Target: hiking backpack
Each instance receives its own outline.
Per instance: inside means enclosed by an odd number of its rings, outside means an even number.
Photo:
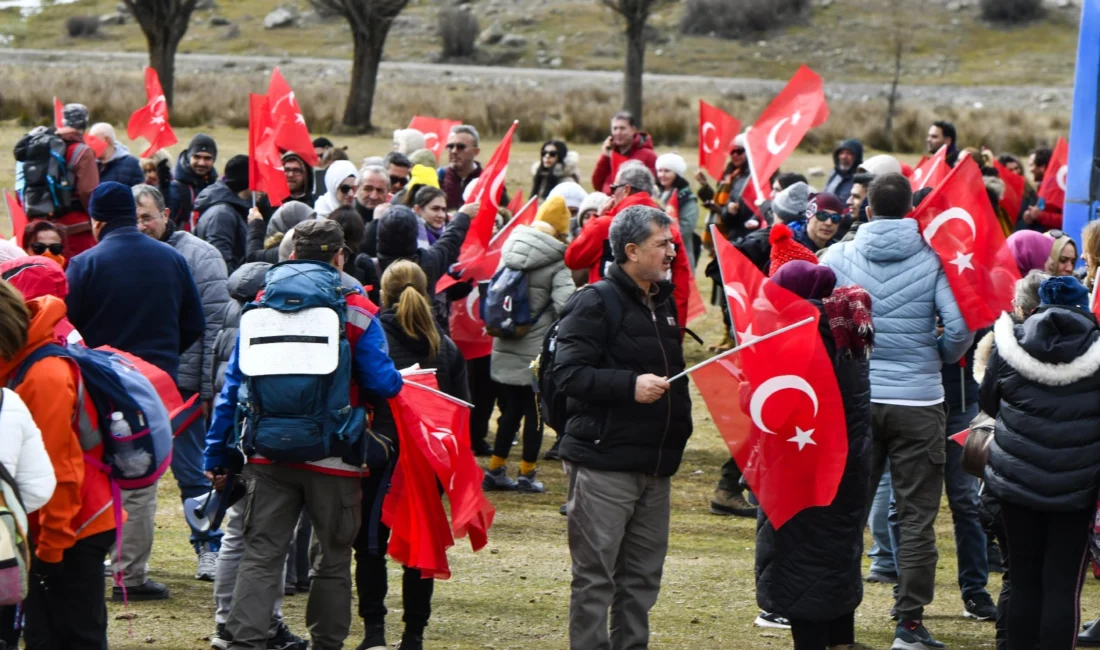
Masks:
[[[22,164],[24,184],[22,197],[27,219],[59,218],[79,207],[73,170],[73,165],[87,146],[80,142],[71,147],[51,129],[36,129],[23,137],[15,146],[15,159]]]
[[[560,317],[551,325],[544,338],[540,355],[531,364],[534,374],[533,385],[543,422],[560,434],[564,434],[564,429],[567,418],[566,396],[559,393],[553,379],[552,371],[555,363],[559,327],[562,319],[571,312],[578,295],[587,290],[595,291],[603,302],[607,325],[605,351],[622,326],[623,308],[621,299],[609,280],[601,280],[573,294],[567,302]]]
[[[169,466],[172,454],[173,424],[162,398],[148,378],[123,353],[107,348],[88,348],[78,345],[67,346],[51,343],[38,348],[25,358],[9,380],[8,388],[13,389],[21,384],[31,366],[43,358],[58,357],[74,362],[79,372],[77,387],[78,396],[75,415],[80,444],[87,462],[104,472],[121,489],[133,490],[154,485]],[[102,443],[103,448],[102,458],[94,458],[87,453]],[[91,401],[92,410],[87,408],[86,399]]]
[[[27,513],[15,480],[5,466],[0,462],[0,606],[16,606],[26,598],[28,591],[28,572],[31,562]],[[0,410],[2,410],[4,395],[0,390]]]
[[[238,391],[238,438],[247,457],[256,453],[272,461],[311,462],[354,453],[366,424],[365,410],[351,407],[352,352],[346,333],[346,290],[341,287],[339,271],[326,263],[304,260],[292,260],[275,265],[267,271],[265,293],[243,309],[239,328],[238,365],[245,378]]]
[[[552,304],[552,299],[536,314],[532,317],[529,299],[529,286],[527,273],[504,266],[497,270],[489,281],[479,288],[480,292],[479,314],[485,325],[486,333],[490,336],[507,339],[519,339],[524,337]]]

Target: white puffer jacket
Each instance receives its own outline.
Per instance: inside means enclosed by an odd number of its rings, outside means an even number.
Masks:
[[[0,412],[0,461],[14,478],[28,514],[35,511],[47,503],[52,496],[56,485],[56,479],[52,463],[45,449],[40,431],[21,398],[13,391],[3,388]]]

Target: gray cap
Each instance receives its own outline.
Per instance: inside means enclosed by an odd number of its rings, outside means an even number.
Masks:
[[[76,103],[64,105],[62,114],[63,116],[63,126],[70,127],[79,131],[83,131],[87,128],[89,121],[89,111],[86,106]]]
[[[798,220],[803,218],[807,209],[809,200],[809,186],[803,182],[797,182],[776,195],[772,202],[772,210],[781,221],[786,222]]]

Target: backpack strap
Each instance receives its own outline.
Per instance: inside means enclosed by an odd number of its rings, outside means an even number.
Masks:
[[[13,390],[23,382],[28,371],[34,364],[43,359],[50,357],[57,357],[70,359],[70,357],[63,347],[57,344],[51,343],[40,347],[31,352],[20,364],[16,369],[14,373],[10,376],[6,387]]]
[[[88,146],[80,141],[79,143],[74,143],[69,149],[66,163],[69,169],[72,169],[79,157]]]
[[[605,307],[608,326],[607,330],[608,334],[607,339],[608,342],[612,341],[618,333],[622,325],[623,317],[623,308],[622,301],[614,287],[610,284],[610,280],[605,279],[597,282],[591,285],[596,292],[600,297]]]

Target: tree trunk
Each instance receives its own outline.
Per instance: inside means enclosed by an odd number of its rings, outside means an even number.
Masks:
[[[640,129],[643,123],[643,75],[646,44],[645,39],[645,20],[632,24],[628,23],[626,31],[627,46],[626,51],[626,62],[624,72],[624,99],[623,108],[631,113],[636,119]]]
[[[386,31],[372,35],[356,33],[354,39],[353,65],[351,75],[351,83],[343,120],[344,125],[366,132],[374,129],[371,121],[373,101],[377,83],[377,77],[386,35]]]
[[[894,75],[889,96],[885,126],[885,130],[890,150],[895,152],[896,148],[895,137],[893,127],[893,122],[898,94],[898,87],[900,78],[904,45],[900,34],[898,34],[895,49]]]
[[[169,109],[173,108],[174,90],[174,65],[175,57],[178,46],[178,41],[174,41],[170,36],[160,35],[155,42],[150,38],[149,47],[150,66],[156,70],[164,92],[165,100]]]

